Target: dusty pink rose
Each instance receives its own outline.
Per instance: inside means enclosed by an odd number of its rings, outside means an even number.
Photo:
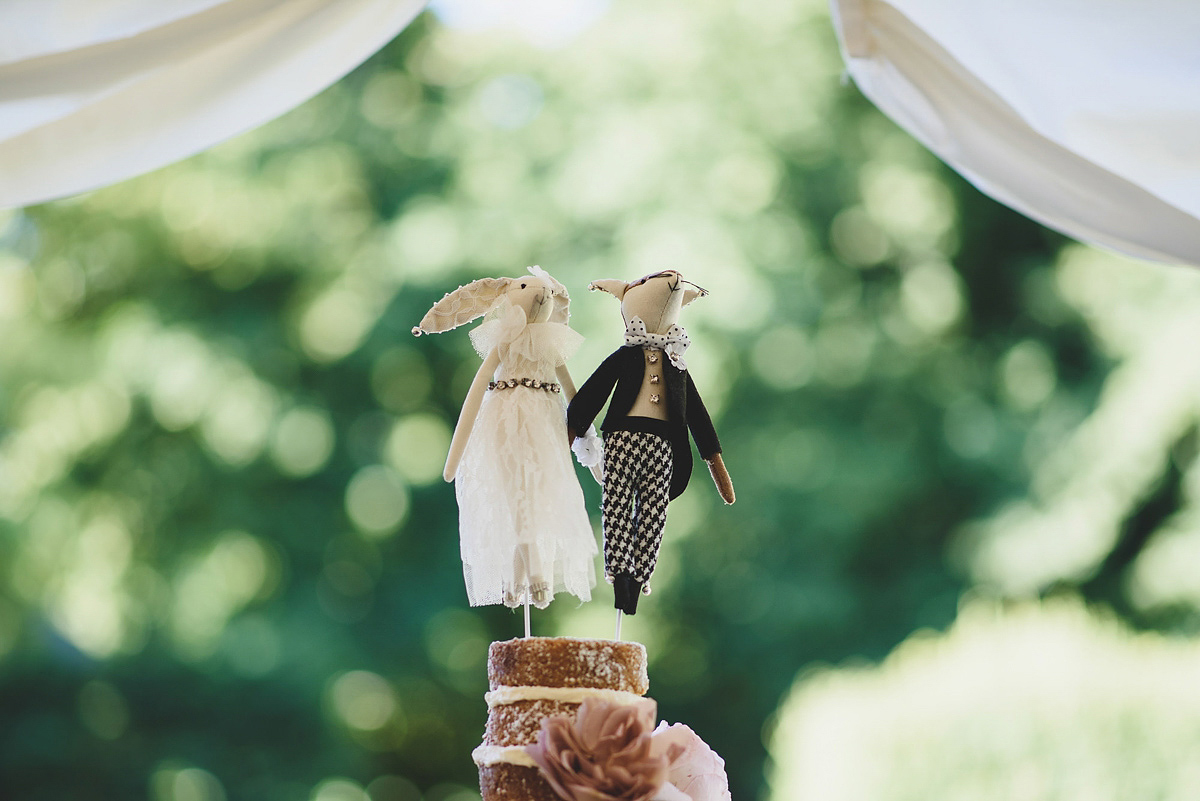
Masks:
[[[692,801],[732,801],[723,759],[710,748],[693,730],[682,724],[668,726],[663,721],[652,734],[652,752],[670,755],[671,760],[667,781]],[[666,801],[668,793],[659,793]]]
[[[552,788],[566,801],[651,801],[666,782],[671,759],[681,753],[667,743],[661,748],[652,748],[651,731],[656,713],[656,703],[646,699],[631,705],[621,705],[588,699],[579,708],[574,723],[566,716],[554,716],[543,720],[536,744],[527,746],[527,750]]]

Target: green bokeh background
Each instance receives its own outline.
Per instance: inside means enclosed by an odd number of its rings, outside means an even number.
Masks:
[[[726,759],[734,799],[819,797],[772,768],[801,759],[802,739],[774,735],[806,724],[810,700],[830,688],[828,722],[864,709],[858,693],[903,698],[914,662],[885,658],[908,640],[943,636],[966,609],[1038,611],[1047,596],[1073,598],[1062,631],[1088,631],[1102,615],[1136,675],[1147,643],[1125,627],[1160,630],[1183,641],[1196,627],[1198,537],[1194,516],[1198,281],[1181,269],[1135,264],[1072,244],[981,195],[878,113],[843,76],[826,6],[815,0],[738,3],[617,0],[567,28],[473,25],[450,5],[428,14],[345,79],[279,120],[179,164],[92,194],[0,215],[0,799],[170,801],[467,801],[478,796],[470,753],[482,737],[487,642],[520,634],[519,614],[467,606],[458,557],[454,492],[439,476],[456,413],[478,363],[464,330],[414,340],[409,331],[436,299],[465,281],[541,264],[573,291],[573,325],[588,341],[570,365],[578,383],[619,343],[622,326],[612,299],[583,291],[590,280],[676,268],[712,293],[686,310],[691,371],[716,421],[739,502],[724,508],[701,467],[671,513],[654,591],[624,631],[649,647],[651,688],[665,720],[687,722]],[[1002,748],[987,760],[948,759],[949,749],[991,755],[992,740],[957,737],[969,716],[894,762],[886,798],[962,798],[963,779],[922,770],[923,759],[1003,784],[1028,752]],[[609,637],[612,593],[603,583],[588,606],[564,598],[533,618],[535,633]],[[1127,751],[1119,736],[1078,756],[1071,736],[1089,726],[1087,715],[1044,736],[1045,772],[1056,777]],[[1093,799],[1086,784],[1024,782],[1022,798]],[[1088,695],[1088,710],[1129,703],[1137,681]],[[903,709],[864,728],[906,743]],[[1162,767],[1132,762],[1129,775],[1166,776],[1159,798],[1181,791]],[[864,797],[835,777],[820,788],[821,800]],[[1185,715],[1167,741],[1195,743],[1196,721]],[[954,664],[980,671],[997,655],[983,650]],[[1018,720],[1039,703],[1034,692],[1006,708]],[[820,678],[845,672],[883,677],[863,684]],[[595,520],[599,488],[578,471]],[[1054,678],[1030,670],[1024,688]],[[996,649],[1027,647],[997,634]],[[797,702],[779,711],[798,676]]]

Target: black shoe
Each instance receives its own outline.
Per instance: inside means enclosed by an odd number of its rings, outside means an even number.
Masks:
[[[624,611],[627,604],[628,590],[628,574],[622,573],[617,573],[613,576],[612,583],[614,594],[614,605],[616,609]]]
[[[641,583],[636,581],[629,573],[619,573],[614,576],[614,606],[630,616],[636,614],[637,603],[641,594]]]

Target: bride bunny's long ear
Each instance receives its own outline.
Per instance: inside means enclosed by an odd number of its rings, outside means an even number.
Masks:
[[[569,320],[570,312],[569,313],[570,296],[565,286],[539,266],[532,266],[528,268],[531,274],[543,278],[552,285],[552,295],[555,301],[554,310],[548,322],[567,324]]]
[[[420,324],[411,330],[415,337],[425,333],[438,333],[450,330],[475,319],[486,313],[497,301],[506,290],[513,279],[509,278],[482,278],[460,287],[456,290],[447,294],[430,309],[421,320]]]

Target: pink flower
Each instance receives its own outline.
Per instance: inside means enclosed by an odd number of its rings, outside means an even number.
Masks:
[[[695,732],[685,725],[677,724],[669,726],[663,721],[651,735],[654,752],[673,754],[667,781],[692,801],[732,801],[723,759],[710,748]]]
[[[629,706],[589,699],[580,706],[574,723],[566,715],[543,719],[536,744],[525,747],[552,788],[564,801],[731,801],[723,760],[687,726],[662,724],[651,733],[657,705],[647,698]]]
[[[653,752],[650,734],[657,708],[653,701],[643,700],[631,705],[620,705],[589,699],[579,707],[574,724],[567,716],[553,716],[543,720],[536,744],[527,746],[527,750],[554,791],[568,801],[651,801],[667,779],[670,754]]]

